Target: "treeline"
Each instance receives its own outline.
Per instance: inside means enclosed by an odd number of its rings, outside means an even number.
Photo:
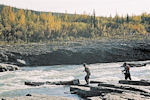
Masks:
[[[65,14],[42,12],[37,12],[29,10],[18,9],[7,6],[2,6],[1,4],[0,9],[0,41],[15,42],[40,42],[58,40],[65,40],[84,39],[88,38],[92,39],[96,39],[102,37],[117,37],[138,36],[142,36],[147,37],[150,32],[150,14],[143,13],[142,15],[138,16],[128,16],[128,15],[123,17],[117,15],[114,17],[98,17],[95,15],[95,11],[94,10],[92,15],[82,14],[83,15],[75,14],[69,14],[65,13]]]

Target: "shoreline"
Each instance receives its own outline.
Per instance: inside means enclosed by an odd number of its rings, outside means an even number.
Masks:
[[[46,95],[32,94],[28,94],[25,96],[20,96],[11,98],[9,97],[3,97],[0,99],[5,100],[76,100],[71,98],[60,96],[50,96]]]

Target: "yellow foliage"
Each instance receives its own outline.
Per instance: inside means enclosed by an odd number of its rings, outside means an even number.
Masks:
[[[32,15],[32,20],[36,22],[37,16],[34,12]]]
[[[29,10],[28,12],[28,16],[31,16],[31,11]]]
[[[141,22],[141,16],[133,16],[132,19],[136,22]]]
[[[54,15],[52,16],[50,12],[48,15],[48,28],[49,30],[53,30],[57,31],[61,29],[61,20],[59,19],[56,20],[55,16]]]
[[[15,20],[15,15],[11,7],[9,7],[8,10],[8,18],[10,23],[13,24],[14,24]]]
[[[21,8],[18,12],[19,16],[24,15],[24,10],[22,9]]]
[[[25,15],[21,15],[19,22],[20,24],[25,25]]]
[[[144,26],[141,24],[129,24],[128,28],[129,26],[129,29],[134,30],[135,30],[140,33],[142,34],[146,34],[147,33]]]
[[[48,21],[47,20],[47,16],[46,13],[42,13],[40,16],[41,20],[44,22]]]
[[[24,10],[20,9],[17,14],[18,14],[18,18],[20,26],[21,25],[25,25],[26,22],[25,17]]]
[[[88,19],[88,16],[85,11],[82,16],[83,19]]]

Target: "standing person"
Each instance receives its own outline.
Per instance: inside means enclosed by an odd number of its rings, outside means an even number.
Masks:
[[[128,64],[124,63],[123,68],[124,66],[124,70],[121,72],[124,72],[125,78],[126,81],[128,78],[131,80],[130,70],[130,66]]]
[[[90,76],[91,72],[90,74],[90,69],[87,67],[85,63],[84,62],[83,66],[85,69],[84,70],[86,73],[85,80],[87,84],[89,84],[89,80]]]

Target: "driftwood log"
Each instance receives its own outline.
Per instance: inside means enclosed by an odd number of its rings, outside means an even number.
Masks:
[[[25,85],[35,86],[46,85],[44,84],[49,85],[76,85],[80,84],[79,79],[73,79],[75,80],[65,81],[52,82],[46,81],[48,82],[25,82]]]
[[[125,63],[127,64],[131,67],[142,67],[147,65],[148,64],[149,64],[149,62],[147,63]],[[121,67],[123,67],[125,65],[123,64]]]
[[[146,86],[150,86],[150,82],[145,80],[138,81],[126,80],[120,80],[119,83],[122,84],[137,85]]]
[[[91,79],[90,83],[92,84],[99,83],[103,83],[105,82],[97,81],[92,81]]]

